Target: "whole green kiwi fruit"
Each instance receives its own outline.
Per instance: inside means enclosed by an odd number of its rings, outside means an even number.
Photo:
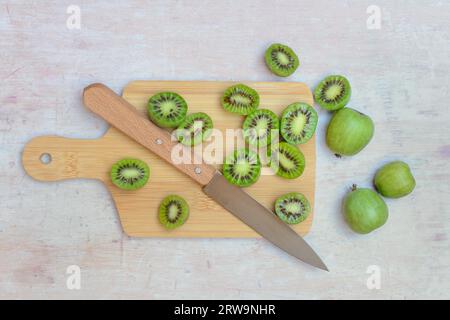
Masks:
[[[334,114],[328,125],[326,135],[326,142],[328,146],[335,154],[340,156],[343,155],[350,156],[358,153],[369,143],[373,136],[374,132],[374,124],[370,117],[356,110],[348,108],[343,108],[334,113]]]
[[[374,184],[378,192],[382,195],[389,198],[399,198],[405,196],[409,194],[414,190],[416,183],[409,166],[405,162],[399,161],[395,161],[387,164],[381,167],[376,173],[374,179]]]
[[[343,208],[345,219],[352,230],[363,235],[369,233],[385,224],[388,218],[388,207],[382,198],[373,190],[365,188],[358,188],[354,185],[351,192],[348,193],[344,199],[343,204]]]

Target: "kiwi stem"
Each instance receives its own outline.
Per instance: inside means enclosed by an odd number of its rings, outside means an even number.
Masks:
[[[357,189],[357,185],[356,184],[352,184],[351,191],[356,191]]]

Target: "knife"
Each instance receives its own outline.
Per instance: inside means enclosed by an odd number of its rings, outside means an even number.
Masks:
[[[262,236],[289,254],[312,266],[328,271],[325,264],[304,239],[282,221],[272,212],[259,203],[240,188],[229,183],[215,167],[202,162],[200,156],[194,154],[194,162],[180,164],[172,162],[171,155],[172,148],[179,143],[172,140],[170,133],[158,127],[142,115],[129,103],[105,85],[98,83],[94,83],[85,88],[83,94],[83,101],[86,107],[131,138],[159,156],[181,171],[189,176],[203,187],[204,193],[214,200]]]

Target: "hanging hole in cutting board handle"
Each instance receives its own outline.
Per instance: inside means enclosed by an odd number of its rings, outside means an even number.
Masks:
[[[22,163],[24,168],[28,175],[39,181],[56,181],[75,178],[102,178],[89,176],[89,167],[96,166],[92,162],[93,156],[98,149],[96,146],[96,140],[71,139],[55,136],[41,136],[33,139],[27,143],[23,151],[22,158]]]

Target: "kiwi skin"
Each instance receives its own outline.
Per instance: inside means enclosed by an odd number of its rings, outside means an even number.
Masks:
[[[403,197],[411,193],[414,189],[416,185],[416,182],[408,164],[402,161],[395,161],[387,164],[381,167],[376,173],[374,179],[374,183],[375,187],[379,193],[385,197],[392,198],[398,198]]]
[[[185,223],[189,216],[189,207],[185,199],[180,196],[176,195],[169,195],[163,199],[160,205],[159,210],[159,221],[166,229],[171,230],[179,227]],[[174,210],[176,208],[177,210],[181,210],[176,218],[172,220],[169,216],[170,210]]]
[[[357,154],[368,145],[374,134],[374,124],[370,117],[356,110],[348,108],[343,108],[334,113],[327,128],[326,137],[326,142],[328,146],[335,154],[349,156]]]
[[[355,184],[352,189],[344,198],[342,205],[344,216],[347,223],[354,232],[361,234],[367,234],[384,225],[388,219],[389,211],[385,201],[373,190],[366,188],[357,188]]]

